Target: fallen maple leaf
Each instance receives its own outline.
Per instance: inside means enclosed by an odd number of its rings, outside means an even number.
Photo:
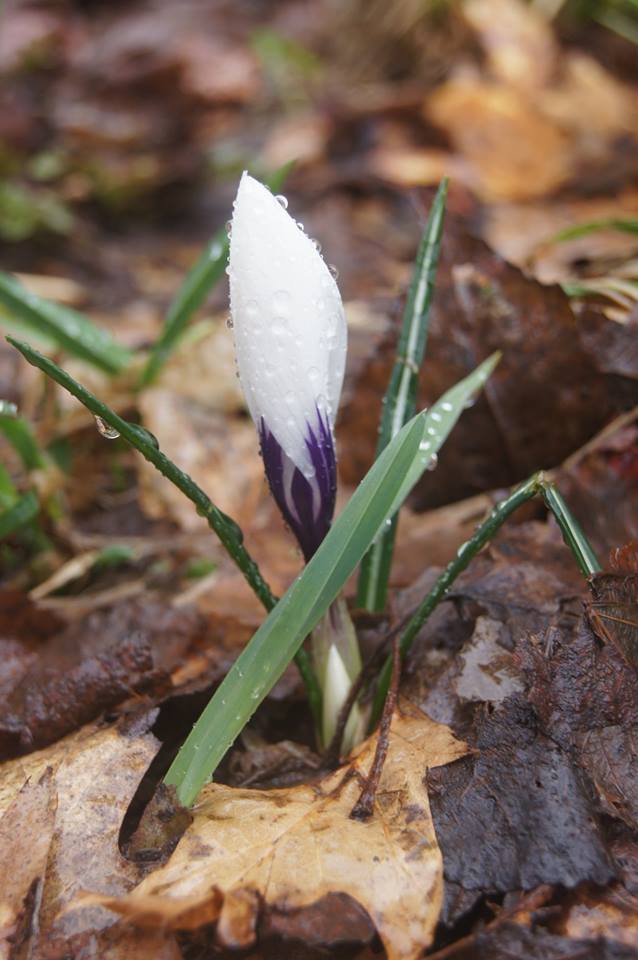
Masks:
[[[246,790],[212,783],[204,788],[194,810],[194,820],[166,865],[153,873],[125,898],[92,896],[83,902],[107,906],[138,925],[193,929],[217,919],[217,936],[225,946],[248,947],[254,942],[260,901],[277,910],[288,912],[305,907],[334,892],[349,895],[367,910],[384,944],[388,960],[415,960],[432,940],[442,903],[443,881],[442,863],[423,780],[426,768],[445,765],[468,753],[466,745],[455,739],[449,729],[406,705],[393,717],[388,754],[377,793],[373,816],[364,822],[349,818],[375,754],[377,736],[368,739],[348,764],[316,783],[275,790]]]
[[[123,894],[140,879],[140,869],[120,856],[117,840],[122,819],[141,778],[157,750],[157,741],[149,729],[155,714],[150,713],[136,721],[135,728],[88,726],[47,748],[0,765],[0,960],[29,955],[34,960],[57,960],[61,957],[99,956],[103,960],[177,960],[179,953],[173,936],[165,932],[118,930],[111,916],[102,909],[69,913],[65,908],[88,886],[112,895]]]

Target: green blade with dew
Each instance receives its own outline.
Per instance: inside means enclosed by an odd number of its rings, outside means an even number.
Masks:
[[[40,507],[38,499],[34,491],[28,491],[22,494],[16,502],[0,514],[0,540],[4,539],[34,519],[38,514]]]
[[[419,373],[424,355],[441,241],[447,196],[448,180],[444,177],[437,191],[418,251],[402,321],[402,328],[397,348],[397,355],[383,404],[376,455],[377,457],[401,428],[415,413]],[[370,611],[382,611],[385,606],[398,517],[395,516],[362,561],[357,590],[357,605]]]
[[[126,421],[58,366],[52,361],[27,344],[8,337],[8,341],[21,352],[27,361],[41,370],[80,401],[93,415],[113,430],[115,436],[120,435],[137,450],[179,489],[194,505],[198,513],[205,518],[257,597],[268,611],[276,605],[277,600],[262,576],[256,563],[243,544],[243,534],[235,521],[218,508],[198,485],[162,453],[155,438],[141,426]],[[296,658],[297,665],[306,685],[311,708],[317,717],[320,706],[320,691],[306,651],[301,649]]]
[[[166,775],[165,782],[174,785],[181,803],[190,805],[252,715],[282,674],[303,642],[336,597],[374,539],[400,506],[449,434],[466,405],[483,385],[500,358],[496,353],[437,401],[430,409],[419,414],[401,429],[377,459],[332,527],[316,553],[243,650],[197,722]]]
[[[229,240],[225,227],[221,227],[206,247],[198,260],[188,273],[169,307],[161,334],[152,348],[140,379],[140,387],[149,386],[154,380],[181,338],[191,318],[203,303],[210,292],[223,275],[228,261]],[[276,171],[265,181],[274,193],[281,189],[292,167],[290,162]]]
[[[8,274],[0,272],[0,305],[4,308],[0,316],[0,326],[23,335],[28,332],[48,346],[57,347],[109,374],[116,374],[122,371],[131,358],[130,351],[115,342],[110,335],[93,324],[84,314],[40,297],[29,291],[15,278]]]

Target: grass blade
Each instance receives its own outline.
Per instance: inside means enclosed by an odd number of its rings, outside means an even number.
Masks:
[[[6,538],[20,528],[32,521],[37,515],[40,509],[38,499],[36,495],[33,491],[27,491],[10,507],[0,514],[0,540]]]
[[[140,379],[140,387],[146,387],[153,382],[178,342],[195,311],[200,307],[212,289],[223,275],[228,260],[229,240],[225,228],[221,228],[214,236],[189,272],[170,305],[161,335],[153,347]],[[274,191],[280,190],[293,164],[287,164],[276,171],[265,183]]]
[[[204,517],[217,535],[231,558],[243,574],[250,587],[267,610],[271,610],[277,601],[261,574],[257,565],[243,544],[243,535],[238,525],[217,507],[200,487],[161,452],[155,438],[143,428],[122,418],[54,363],[27,344],[8,337],[8,341],[33,365],[37,367],[80,401],[91,413],[113,429],[136,449],[180,490],[195,506],[198,513]],[[320,715],[320,691],[306,652],[301,650],[296,661],[307,688],[311,708],[316,717]]]
[[[383,525],[397,510],[453,427],[469,399],[480,389],[498,361],[498,355],[494,355],[448,392],[428,410],[418,415],[403,427],[377,459],[334,524],[314,556],[244,649],[198,720],[166,776],[166,782],[175,786],[181,803],[190,805],[251,716],[279,678],[303,642],[333,601]]]
[[[425,351],[429,318],[441,241],[447,194],[448,180],[444,177],[436,194],[418,252],[402,322],[402,329],[397,348],[397,355],[383,404],[376,456],[377,457],[415,412],[419,372]],[[360,607],[372,611],[384,610],[398,517],[394,516],[387,528],[374,544],[362,562],[358,583],[357,602]]]
[[[29,471],[44,467],[45,463],[42,453],[28,423],[23,419],[14,415],[7,415],[0,412],[0,430],[19,455],[25,469]]]
[[[609,230],[633,234],[638,234],[638,218],[607,218],[594,221],[591,221],[562,230],[552,238],[551,242],[555,243],[569,241],[575,239],[603,230]]]
[[[0,315],[0,324],[21,333],[26,331],[44,340],[47,345],[54,345],[110,374],[117,374],[128,364],[131,355],[128,350],[115,342],[109,334],[95,326],[86,316],[74,310],[37,296],[24,288],[22,284],[13,277],[5,273],[0,273],[0,303],[8,313]]]
[[[400,650],[402,658],[407,654],[414,640],[431,614],[457,578],[486,544],[492,539],[503,524],[523,503],[540,494],[549,510],[554,514],[564,538],[584,576],[589,577],[602,569],[591,546],[563,498],[554,485],[545,479],[542,472],[538,472],[515,488],[510,495],[497,503],[478,527],[468,541],[460,546],[457,553],[437,579],[434,585],[406,624],[401,637]],[[370,727],[375,727],[380,718],[392,675],[392,657],[388,656],[379,675],[371,714]]]

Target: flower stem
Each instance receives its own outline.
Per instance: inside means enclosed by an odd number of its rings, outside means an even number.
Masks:
[[[403,632],[400,643],[401,658],[405,657],[418,633],[452,584],[484,546],[488,543],[511,514],[527,501],[540,494],[558,522],[567,545],[571,550],[582,573],[587,577],[602,569],[591,546],[560,493],[553,484],[545,479],[542,472],[538,472],[514,489],[510,495],[495,505],[486,518],[476,529],[471,538],[459,547],[457,554],[444,570],[408,622]],[[371,712],[370,727],[374,727],[381,716],[392,673],[392,660],[388,656],[379,675]]]

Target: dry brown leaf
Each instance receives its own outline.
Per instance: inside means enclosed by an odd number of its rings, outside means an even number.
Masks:
[[[572,157],[569,138],[559,126],[539,109],[538,100],[512,88],[478,78],[458,77],[439,87],[428,100],[427,111],[429,118],[449,134],[457,150],[470,163],[479,194],[488,200],[527,200],[545,196],[567,180],[570,174]]]
[[[558,48],[551,28],[546,18],[534,7],[519,0],[471,0],[462,6],[462,14],[477,34],[486,53],[490,71],[500,82],[530,89],[543,86],[550,80],[559,55]]]
[[[377,794],[373,818],[365,822],[348,818],[374,756],[376,736],[365,742],[351,762],[317,783],[267,791],[238,789],[212,783],[203,789],[194,812],[194,820],[166,865],[149,876],[128,897],[90,898],[128,917],[134,924],[192,929],[218,918],[218,937],[229,946],[249,946],[254,940],[260,898],[269,907],[286,912],[307,907],[333,892],[349,895],[368,911],[384,944],[388,960],[415,960],[432,939],[442,904],[442,860],[436,839],[423,780],[426,768],[447,764],[467,753],[466,745],[455,739],[448,727],[435,723],[411,706],[403,709],[393,719],[388,755]]]
[[[122,895],[140,879],[139,867],[125,860],[119,853],[118,836],[122,820],[141,778],[157,750],[157,741],[148,728],[153,718],[151,713],[128,732],[91,725],[49,747],[0,766],[0,875],[3,881],[0,896],[0,958],[11,956],[12,943],[26,943],[29,957],[40,958],[79,955],[81,946],[90,940],[100,956],[120,960],[130,957],[174,960],[176,947],[170,934],[141,936],[113,928],[113,917],[99,907],[82,913],[66,913],[67,905],[84,889],[98,889],[107,895]]]

